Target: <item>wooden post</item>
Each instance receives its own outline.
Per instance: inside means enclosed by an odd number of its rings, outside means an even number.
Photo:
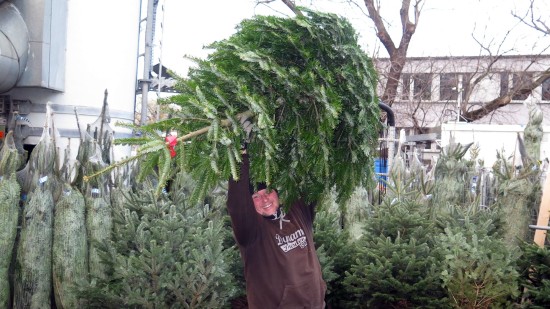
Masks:
[[[537,221],[537,226],[548,226],[549,221],[550,217],[550,168],[549,168],[546,176],[545,183],[543,189],[541,201]],[[534,242],[541,247],[543,247],[546,239],[547,231],[546,229],[536,229],[534,238]]]

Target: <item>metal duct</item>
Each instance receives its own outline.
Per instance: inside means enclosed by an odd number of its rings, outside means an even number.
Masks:
[[[21,77],[26,67],[28,57],[29,41],[29,36],[26,24],[17,8],[12,3],[0,0],[0,94],[13,88]]]

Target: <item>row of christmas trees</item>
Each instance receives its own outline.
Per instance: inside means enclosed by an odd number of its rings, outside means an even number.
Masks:
[[[105,270],[100,260],[97,244],[111,236],[112,214],[108,179],[104,177],[87,183],[75,181],[76,175],[85,175],[105,165],[96,139],[92,138],[90,127],[82,135],[78,156],[78,164],[69,160],[70,154],[65,152],[65,161],[62,165],[58,163],[60,158],[56,144],[59,140],[51,111],[48,106],[47,118],[41,138],[25,163],[24,156],[15,145],[12,131],[7,134],[0,153],[0,185],[2,222],[1,243],[2,259],[0,273],[0,306],[7,308],[11,303],[14,308],[76,308],[78,303],[76,294],[72,289],[81,282],[89,282],[90,278],[105,276]],[[52,302],[51,295],[55,296]]]
[[[3,307],[25,308],[216,308],[244,306],[242,267],[225,210],[225,184],[221,183],[199,203],[190,202],[197,183],[174,162],[171,180],[164,193],[157,195],[155,174],[136,182],[139,164],[118,169],[111,175],[101,174],[84,182],[84,176],[103,170],[109,158],[105,134],[93,134],[90,127],[84,132],[76,161],[58,166],[53,122],[49,117],[43,135],[24,166],[9,133],[0,153],[0,212],[1,252],[13,252],[0,258],[0,300]],[[337,204],[337,196],[327,196],[318,206],[315,227],[315,240],[328,288],[327,303],[333,308],[386,308],[398,306],[412,308],[475,308],[504,307],[544,308],[549,306],[550,252],[531,244],[528,224],[540,198],[539,165],[530,159],[541,145],[538,124],[527,126],[523,139],[527,150],[523,168],[518,170],[502,153],[489,178],[475,159],[475,148],[456,144],[445,149],[431,171],[412,160],[406,165],[403,153],[398,153],[390,175],[387,192],[381,204],[370,204],[369,191],[360,187],[345,205]],[[492,196],[491,202],[480,207],[480,195]],[[464,159],[468,150],[474,159]]]

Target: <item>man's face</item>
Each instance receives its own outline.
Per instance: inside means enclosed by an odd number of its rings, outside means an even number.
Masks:
[[[279,207],[279,200],[277,192],[274,190],[269,191],[266,189],[262,189],[253,194],[252,197],[255,209],[257,213],[263,216],[269,216],[274,215]]]

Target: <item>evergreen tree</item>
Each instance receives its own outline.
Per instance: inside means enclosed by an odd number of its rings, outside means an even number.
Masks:
[[[517,279],[519,275],[515,269],[516,257],[508,248],[499,233],[501,232],[498,225],[498,212],[490,210],[480,210],[475,204],[468,207],[449,207],[449,217],[446,222],[445,232],[437,236],[437,250],[443,258],[441,276],[445,288],[454,307],[459,308],[491,308],[503,306],[507,308],[511,306],[510,300],[517,297],[518,291]]]
[[[52,254],[53,232],[54,198],[55,194],[60,188],[55,172],[56,168],[56,161],[55,132],[52,119],[50,106],[48,105],[45,125],[40,140],[33,150],[23,170],[19,171],[17,175],[22,193],[26,195],[26,200],[23,204],[20,237],[17,246],[15,269],[13,308],[47,308],[51,306],[52,280]]]
[[[348,299],[348,293],[343,284],[346,271],[350,270],[355,254],[355,247],[348,231],[341,223],[338,213],[330,210],[326,204],[317,206],[317,211],[314,223],[314,240],[323,273],[323,278],[327,285],[327,293],[325,297],[326,303],[332,308],[345,308],[345,300]]]
[[[254,182],[265,182],[273,188],[284,188],[280,197],[284,205],[302,195],[306,202],[315,202],[335,187],[340,201],[349,198],[355,188],[370,181],[373,169],[373,150],[378,142],[380,111],[376,94],[377,77],[372,61],[359,45],[356,32],[348,21],[333,14],[315,12],[304,9],[304,15],[293,18],[258,16],[242,22],[233,36],[210,45],[212,52],[206,60],[194,59],[198,64],[177,86],[180,93],[166,101],[179,107],[170,111],[172,118],[138,128],[144,135],[140,138],[120,140],[116,142],[140,145],[136,158],[130,158],[108,167],[113,168],[130,160],[142,157],[150,164],[158,167],[160,189],[164,186],[168,178],[171,157],[163,135],[157,132],[178,131],[178,141],[192,140],[184,146],[183,165],[199,184],[191,197],[193,201],[199,201],[221,180],[238,179],[238,170],[241,159],[240,147],[244,144],[246,135],[239,122],[246,117],[252,122],[253,135],[248,142],[248,151],[251,158],[251,177]]]
[[[85,213],[85,198],[78,189],[71,185],[72,177],[74,171],[69,161],[70,155],[68,148],[65,152],[65,161],[59,174],[62,188],[62,194],[55,203],[53,240],[52,249],[52,278],[54,290],[55,307],[59,309],[77,308],[81,307],[74,287],[80,282],[87,282],[89,270],[88,263],[88,249]]]
[[[366,220],[364,236],[357,242],[358,253],[350,270],[346,275],[344,284],[353,296],[353,301],[347,305],[356,308],[445,308],[448,303],[445,291],[441,288],[440,271],[440,259],[434,253],[434,235],[438,232],[428,214],[428,209],[419,196],[410,192],[404,195],[399,195],[374,208],[374,214]],[[397,181],[395,192],[404,192],[404,184]]]
[[[221,308],[227,305],[229,300],[235,293],[234,280],[229,268],[229,260],[234,249],[225,247],[224,243],[230,233],[225,226],[220,211],[204,204],[189,204],[185,195],[188,190],[181,187],[182,180],[178,176],[169,193],[156,197],[154,186],[146,183],[140,191],[125,193],[124,207],[115,207],[113,225],[114,232],[112,241],[102,243],[101,250],[102,263],[107,267],[108,279],[97,278],[96,286],[82,287],[81,294],[86,300],[89,308]]]
[[[497,200],[496,204],[504,214],[503,218],[505,226],[504,233],[505,239],[511,250],[517,250],[521,243],[533,238],[533,232],[527,227],[534,222],[540,203],[542,190],[540,180],[541,170],[536,158],[540,156],[540,147],[542,139],[542,114],[539,108],[531,103],[529,107],[529,120],[524,131],[524,138],[517,136],[518,153],[514,153],[514,157],[518,157],[521,160],[506,160],[503,152],[497,154],[497,160],[493,168],[497,181],[496,196]]]
[[[522,253],[517,262],[520,282],[520,286],[523,288],[522,303],[522,308],[528,308],[537,309],[550,308],[550,252],[547,247],[542,248],[533,243],[523,242],[520,247]]]
[[[464,156],[473,144],[462,145],[458,143],[452,143],[443,149],[441,154],[437,161],[434,172],[433,212],[435,217],[446,211],[448,205],[456,206],[458,205],[469,206],[475,199],[475,191],[472,192],[472,181],[476,175],[475,164],[474,160],[467,160]]]
[[[495,206],[503,215],[503,237],[511,250],[517,250],[520,244],[528,239],[530,234],[528,226],[532,221],[533,209],[535,204],[538,199],[537,193],[540,194],[540,186],[535,179],[535,175],[539,173],[535,170],[522,170],[518,172],[511,162],[505,158],[504,153],[497,153],[497,160],[492,168],[496,179],[495,183],[496,201]]]
[[[9,278],[9,270],[12,266],[13,250],[16,244],[17,228],[19,216],[20,186],[17,182],[15,173],[22,161],[22,157],[18,152],[15,146],[12,130],[7,135],[0,149],[0,247],[0,252],[4,252],[0,257],[0,307],[6,308],[10,307],[11,290]]]

